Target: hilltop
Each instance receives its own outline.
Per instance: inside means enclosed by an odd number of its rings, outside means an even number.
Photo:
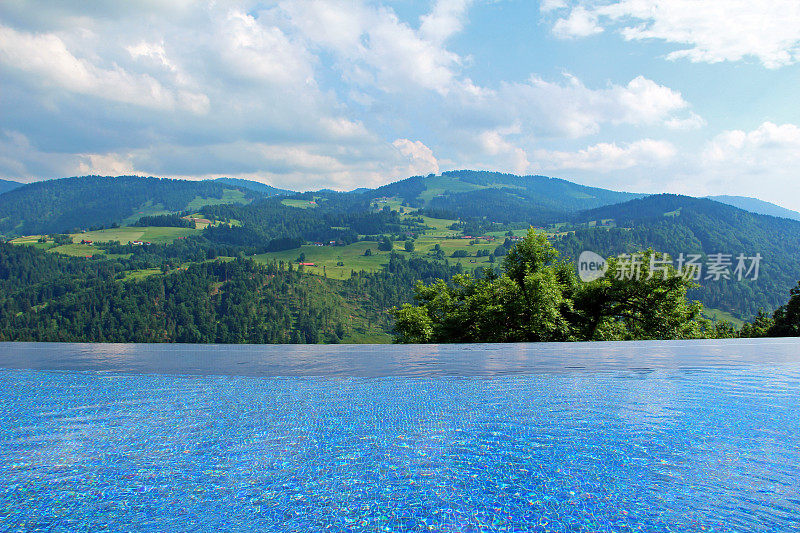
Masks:
[[[260,195],[249,189],[208,181],[194,181],[134,176],[105,177],[101,176],[84,176],[35,182],[18,187],[0,196],[0,233],[8,236],[64,232],[132,223],[143,216],[164,214],[198,209],[205,205],[220,203],[248,203]]]
[[[769,202],[764,201],[756,198],[739,196],[719,195],[721,196],[707,196],[706,198],[737,207],[753,213],[785,218],[800,221],[800,213]]]

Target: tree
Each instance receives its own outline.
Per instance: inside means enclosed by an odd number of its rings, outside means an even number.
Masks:
[[[608,262],[608,271],[604,277],[581,286],[575,295],[575,311],[578,317],[575,322],[580,330],[579,337],[588,340],[610,340],[696,338],[706,336],[712,328],[712,324],[701,316],[702,306],[699,302],[689,302],[686,297],[687,291],[695,286],[691,281],[677,273],[671,266],[664,271],[655,271],[652,275],[643,268],[640,277],[631,279],[617,274],[624,269],[619,258],[611,258]],[[648,265],[663,260],[663,255],[648,249],[641,257],[641,265]]]
[[[372,250],[369,248],[367,248],[364,253],[365,254],[363,255],[368,257],[372,255]]]
[[[416,306],[408,305],[393,309],[397,342],[520,342],[620,339],[684,338],[707,336],[716,331],[709,321],[700,316],[702,305],[686,300],[686,291],[694,285],[671,269],[630,279],[617,275],[619,260],[609,260],[610,267],[605,276],[590,283],[580,284],[572,264],[561,260],[544,233],[531,228],[525,238],[507,254],[503,262],[504,273],[497,277],[491,269],[485,269],[483,277],[475,278],[465,274],[456,275],[449,284],[439,279],[430,285],[418,284],[415,291]],[[650,249],[643,254],[644,261],[661,257]],[[725,327],[717,329],[727,336],[729,332]]]
[[[763,309],[759,309],[759,311],[751,322],[743,324],[738,333],[739,337],[749,338],[758,337],[765,337],[769,336],[774,325],[774,321],[772,317],[766,313]]]
[[[780,307],[774,312],[773,317],[774,324],[769,329],[769,336],[783,337],[790,336],[800,336],[800,281],[797,286],[790,291],[790,298],[787,304]]]
[[[432,325],[432,321],[423,307],[415,307],[405,303],[395,314],[396,324],[395,328],[398,332],[396,341],[400,343],[425,343],[430,342],[433,334]]]
[[[383,236],[382,240],[379,242],[378,246],[378,250],[383,251],[391,251],[393,247],[393,246],[392,242],[390,238],[386,236]]]
[[[408,252],[413,252],[415,248],[414,242],[411,240],[406,240],[404,246],[405,251]]]

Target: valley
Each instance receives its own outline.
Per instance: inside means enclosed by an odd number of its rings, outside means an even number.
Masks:
[[[674,256],[683,253],[706,257],[717,252],[763,254],[763,267],[757,280],[701,280],[688,296],[703,303],[706,318],[740,327],[762,310],[769,313],[781,306],[800,276],[800,221],[754,213],[709,199],[606,191],[541,176],[517,176],[489,172],[457,171],[436,176],[414,177],[377,188],[349,192],[319,191],[299,194],[244,180],[211,180],[196,182],[129,177],[111,178],[90,177],[56,180],[12,188],[0,196],[0,226],[7,242],[6,255],[14,248],[26,248],[38,254],[24,258],[34,268],[48,256],[62,256],[78,274],[37,281],[28,273],[16,273],[26,282],[20,287],[10,283],[15,277],[7,271],[6,332],[14,332],[23,316],[10,310],[31,308],[45,315],[61,305],[57,321],[77,312],[75,298],[100,288],[104,283],[164,286],[171,279],[207,278],[205,285],[188,289],[198,306],[218,305],[227,298],[230,275],[210,265],[242,263],[235,271],[263,277],[264,282],[246,297],[248,313],[258,313],[265,300],[281,306],[283,328],[298,332],[280,342],[388,342],[393,326],[389,309],[413,300],[415,282],[449,278],[462,272],[478,277],[503,273],[503,260],[532,226],[543,232],[565,260],[575,261],[582,250],[591,250],[605,257],[642,252],[648,248]],[[201,342],[218,342],[225,337],[219,321],[181,337],[176,326],[162,325],[167,339],[194,338]],[[278,294],[270,279],[277,275],[307,288],[284,295]],[[82,199],[91,188],[116,199],[103,203],[95,193],[86,202]],[[84,277],[85,287],[53,289]],[[68,339],[93,339],[92,333],[74,331]],[[276,320],[266,316],[263,328]],[[163,302],[153,300],[154,312]],[[206,320],[193,315],[192,323]],[[311,320],[316,326],[299,326]],[[317,287],[310,297],[307,287]]]

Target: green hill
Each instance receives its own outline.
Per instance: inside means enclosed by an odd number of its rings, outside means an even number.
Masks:
[[[276,188],[260,182],[244,179],[223,177],[213,180],[218,183],[244,189],[248,189],[266,196],[289,195],[294,195],[298,192],[289,190]]]
[[[708,196],[707,198],[726,204],[734,206],[756,214],[761,214],[791,219],[800,221],[800,213],[780,206],[778,205],[755,198],[739,196],[719,195],[721,196]]]
[[[458,170],[435,175],[413,177],[359,194],[372,199],[383,197],[397,197],[409,206],[444,212],[455,218],[488,218],[496,222],[525,222],[537,225],[548,224],[564,220],[566,215],[583,210],[626,201],[644,196],[640,194],[614,191],[581,185],[561,179],[535,175],[522,176],[486,171]]]
[[[64,232],[133,222],[142,216],[198,209],[205,205],[225,203],[248,203],[260,195],[252,190],[210,181],[195,181],[133,176],[105,177],[97,176],[84,176],[36,182],[19,187],[0,196],[0,234],[7,236]]]
[[[0,194],[4,193],[22,186],[23,184],[13,181],[0,179]]]
[[[760,308],[771,310],[785,302],[786,295],[800,277],[800,222],[753,213],[711,200],[668,194],[661,194],[582,212],[574,217],[574,222],[585,225],[572,234],[562,237],[556,245],[572,258],[587,248],[605,255],[634,252],[650,247],[677,257],[679,253],[731,254],[734,267],[738,253],[750,257],[760,252],[762,258],[758,280],[701,280],[702,287],[693,294],[709,307],[732,313],[741,318],[751,317]],[[617,228],[590,228],[587,223],[602,219],[614,219]]]

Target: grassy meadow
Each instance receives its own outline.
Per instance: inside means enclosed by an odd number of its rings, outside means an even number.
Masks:
[[[297,263],[301,253],[305,256],[303,262],[316,264],[304,267],[306,272],[321,275],[336,279],[345,279],[350,277],[352,271],[376,272],[389,261],[390,251],[378,251],[378,242],[370,241],[360,241],[346,246],[326,246],[304,245],[298,249],[260,254],[253,257],[258,261],[263,262],[281,261]],[[480,244],[470,245],[467,239],[448,239],[427,235],[416,239],[414,252],[405,252],[404,241],[395,241],[393,251],[407,258],[414,257],[431,257],[437,243],[441,247],[450,263],[460,263],[466,268],[489,265],[488,257],[476,257],[477,251],[483,249],[493,251],[502,241],[489,242],[482,240]],[[466,250],[471,257],[455,258],[450,257],[455,250]],[[367,249],[371,249],[372,255],[364,256]]]

